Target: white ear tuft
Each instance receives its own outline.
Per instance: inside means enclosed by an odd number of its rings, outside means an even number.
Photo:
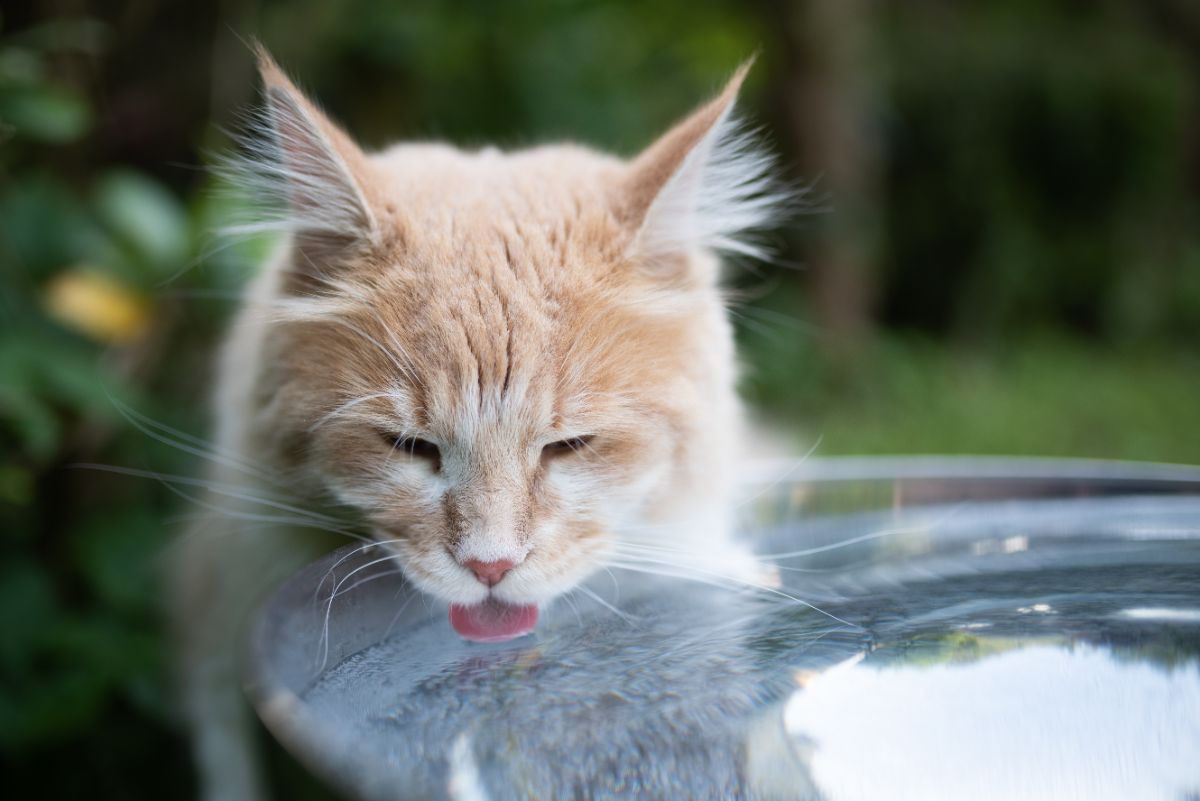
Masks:
[[[293,85],[264,51],[259,50],[259,66],[264,85],[265,107],[251,118],[251,133],[243,139],[243,153],[226,160],[220,171],[235,186],[264,201],[265,208],[256,209],[254,218],[229,229],[233,233],[285,232],[343,242],[370,243],[376,239],[377,225],[359,179],[366,159],[357,146]]]
[[[634,162],[630,185],[635,210],[641,205],[640,226],[630,246],[629,256],[652,263],[701,249],[711,249],[763,259],[769,251],[754,235],[773,224],[790,203],[791,195],[774,180],[775,159],[733,115],[737,93],[749,65],[742,66],[722,94],[671,130]]]
[[[695,148],[652,203],[638,238],[637,247],[643,256],[660,257],[697,248],[707,248],[765,259],[769,250],[754,236],[775,223],[790,200],[788,193],[780,189],[774,177],[775,159],[757,140],[753,132],[741,127],[736,119],[728,116],[721,120],[706,139]]]

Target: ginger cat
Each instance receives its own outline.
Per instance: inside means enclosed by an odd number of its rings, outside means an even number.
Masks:
[[[224,349],[217,390],[217,440],[205,515],[181,540],[171,582],[186,696],[206,798],[229,800],[262,797],[246,705],[240,696],[235,657],[250,609],[278,581],[330,546],[328,530],[384,543],[410,582],[448,605],[450,624],[466,639],[502,639],[528,633],[544,605],[603,566],[632,569],[665,557],[685,570],[731,575],[753,569],[753,560],[730,544],[730,487],[741,435],[732,334],[719,284],[717,251],[762,255],[749,236],[769,223],[781,203],[768,174],[771,163],[733,124],[731,113],[747,64],[720,93],[630,161],[567,143],[517,151],[465,151],[441,144],[404,144],[366,154],[260,53],[266,100],[261,145],[238,172],[279,203],[249,228],[283,231],[282,248],[254,280]]]

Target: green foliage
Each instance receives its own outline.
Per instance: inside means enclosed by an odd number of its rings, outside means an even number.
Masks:
[[[92,122],[92,109],[87,99],[76,89],[54,81],[51,75],[51,60],[64,50],[95,51],[103,37],[104,28],[90,21],[59,20],[40,25],[6,39],[0,54],[0,120],[4,121],[3,138],[15,137],[57,144],[74,142],[88,132]]]
[[[1127,4],[1107,3],[1082,16],[1065,4],[1048,4],[1044,10],[990,4],[946,14],[931,5],[915,12],[906,4],[891,5],[881,38],[888,57],[887,175],[884,315],[896,325],[953,333],[991,344],[1036,325],[1054,324],[1118,342],[1166,336],[1182,341],[1200,336],[1200,300],[1195,277],[1200,215],[1195,177],[1197,72],[1193,48],[1171,45],[1154,14],[1133,12]],[[935,13],[940,35],[929,36]]]
[[[80,175],[63,167],[71,147],[83,148],[96,116],[82,89],[62,83],[52,65],[62,57],[97,54],[106,29],[96,24],[57,22],[0,38],[0,324],[0,546],[0,627],[0,756],[22,767],[5,771],[14,781],[76,797],[84,787],[45,770],[59,752],[94,778],[112,769],[111,761],[120,754],[125,767],[87,790],[104,798],[131,792],[140,759],[159,750],[163,765],[175,765],[187,784],[186,760],[176,738],[162,735],[173,719],[153,569],[164,543],[169,508],[159,487],[116,481],[69,466],[74,460],[128,465],[145,459],[167,469],[180,469],[182,460],[125,429],[118,404],[147,408],[151,384],[135,368],[169,372],[142,357],[135,341],[78,327],[79,315],[56,311],[54,296],[64,279],[75,282],[76,301],[103,313],[114,304],[141,312],[129,321],[143,338],[171,304],[149,301],[158,286],[201,252],[201,222],[172,191],[140,171],[100,164]],[[100,285],[78,279],[91,274],[106,276]],[[124,732],[121,744],[107,739],[113,730]]]
[[[762,42],[761,21],[730,2],[667,0],[650,5],[588,0],[519,0],[501,3],[479,0],[395,4],[358,0],[337,4],[302,0],[292,3],[269,3],[264,11],[261,34],[283,64],[313,79],[310,88],[343,120],[369,143],[382,144],[398,136],[447,138],[467,144],[498,143],[520,146],[532,137],[581,139],[626,153],[641,147],[714,88]]]
[[[184,205],[169,191],[156,181],[132,171],[117,169],[103,174],[95,186],[93,206],[120,255],[112,260],[114,271],[124,267],[130,268],[122,278],[138,285],[147,286],[170,276],[192,255],[193,235]]]
[[[1081,457],[1200,463],[1200,440],[1186,435],[1200,392],[1200,355],[1187,348],[1148,349],[1144,347],[1113,349],[1049,334],[1031,335],[986,352],[970,347],[952,347],[924,338],[888,336],[858,350],[833,352],[817,347],[813,339],[789,338],[746,329],[742,337],[752,368],[745,388],[773,422],[797,433],[796,446],[805,449],[819,441],[818,454],[970,454]]]

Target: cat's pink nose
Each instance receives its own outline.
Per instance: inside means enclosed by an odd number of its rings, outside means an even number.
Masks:
[[[472,571],[478,580],[489,587],[495,586],[514,566],[514,562],[507,560],[501,560],[493,562],[484,562],[477,560],[468,560],[463,563],[464,567]]]

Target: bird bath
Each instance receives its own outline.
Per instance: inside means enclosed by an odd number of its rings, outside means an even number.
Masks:
[[[371,551],[333,553],[296,574],[261,607],[247,652],[247,689],[262,720],[291,753],[350,799],[825,799],[1200,799],[1200,468],[1047,459],[816,459],[799,465],[766,467],[748,482],[740,527],[759,555],[774,555],[781,583],[771,590],[747,593],[688,579],[601,572],[580,591],[545,608],[534,634],[496,645],[464,642],[447,625],[445,606],[414,591]]]

